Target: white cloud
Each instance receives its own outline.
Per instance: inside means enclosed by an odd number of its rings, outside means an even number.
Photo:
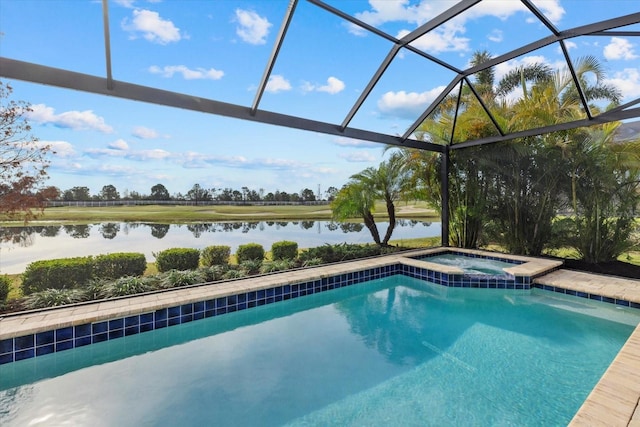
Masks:
[[[465,24],[470,20],[474,20],[487,16],[492,16],[504,20],[519,12],[529,13],[527,8],[519,1],[492,0],[484,0],[463,13],[420,38],[415,46],[435,52],[468,50],[468,39],[460,36],[466,32]],[[369,0],[370,10],[354,14],[357,18],[373,26],[379,26],[389,22],[404,22],[412,24],[415,28],[440,14],[455,5],[456,1],[441,1],[437,2],[425,0],[415,3],[408,0],[391,1],[387,0]],[[558,23],[566,12],[561,6],[559,0],[537,0],[536,4],[543,14],[553,23]],[[349,25],[350,32],[357,35],[362,35],[364,31],[353,25]],[[397,37],[401,38],[412,30],[402,30]],[[538,22],[534,18],[531,22]]]
[[[165,150],[159,149],[154,149],[150,150],[132,151],[127,157],[134,160],[159,160],[171,158],[173,154]]]
[[[612,37],[610,43],[604,47],[604,51],[603,52],[606,59],[611,60],[618,60],[622,59],[626,60],[630,60],[638,58],[638,56],[634,51],[634,46],[627,39],[623,38],[616,37]]]
[[[372,148],[377,147],[382,147],[382,145],[378,143],[368,141],[364,141],[348,138],[342,137],[338,137],[333,140],[334,143],[339,146],[346,147]]]
[[[376,161],[377,157],[366,151],[358,151],[350,153],[339,154],[339,157],[349,162],[371,162]]]
[[[285,79],[282,75],[272,75],[269,79],[265,88],[266,92],[277,93],[283,91],[291,90],[291,85],[289,81]]]
[[[266,38],[272,25],[267,19],[260,16],[256,12],[240,9],[236,9],[236,21],[238,25],[236,29],[236,34],[244,41],[248,43],[258,45],[266,43]]]
[[[153,129],[147,128],[143,126],[136,126],[132,131],[132,135],[135,137],[142,139],[154,139],[159,137],[159,135],[157,131]]]
[[[37,142],[38,146],[49,146],[54,153],[55,151],[55,157],[64,157],[62,158],[75,157],[76,153],[72,146],[69,142],[63,141],[47,141],[41,140]]]
[[[625,99],[629,100],[640,97],[640,68],[625,68],[624,70],[614,73],[613,78],[605,79],[605,83],[613,85],[621,91]]]
[[[158,13],[149,10],[141,9],[133,10],[131,22],[126,18],[122,21],[121,26],[124,30],[130,32],[132,38],[136,38],[138,33],[141,33],[143,38],[151,42],[161,44],[166,44],[179,41],[183,37],[180,32],[180,29],[175,26],[172,21],[162,19]]]
[[[503,33],[502,31],[498,29],[493,29],[487,36],[487,38],[491,41],[498,43],[498,42],[502,42],[503,38]]]
[[[470,50],[469,43],[471,39],[460,36],[466,31],[465,27],[461,25],[454,20],[444,24],[439,27],[415,40],[411,45],[417,48],[434,53],[453,51],[466,51]],[[408,30],[402,30],[396,37],[400,39],[410,33]]]
[[[115,4],[117,4],[126,8],[133,8],[134,2],[135,4],[135,0],[114,0]]]
[[[387,92],[380,98],[377,104],[380,111],[384,113],[388,113],[400,117],[404,117],[412,119],[416,119],[418,115],[422,113],[427,107],[446,87],[440,86],[428,91],[422,93],[401,91],[397,92]]]
[[[564,43],[567,50],[575,49],[577,48],[577,44],[576,43],[571,41],[565,40]],[[558,44],[556,51],[559,54],[563,54],[560,44]]]
[[[43,104],[36,104],[31,106],[32,110],[26,114],[28,119],[40,124],[51,124],[58,127],[64,128],[68,128],[76,130],[96,130],[105,133],[113,133],[113,128],[105,123],[104,118],[95,115],[92,110],[80,111],[68,111],[60,114],[56,114],[54,109]]]
[[[149,67],[148,71],[154,74],[159,74],[167,78],[173,77],[174,74],[182,74],[183,78],[187,80],[205,79],[218,80],[224,76],[224,72],[213,68],[207,69],[199,67],[193,70],[183,65],[168,66],[160,67],[154,65]]]
[[[332,76],[328,78],[326,85],[318,87],[317,90],[321,92],[326,92],[331,94],[335,94],[340,92],[344,90],[345,86],[344,82],[335,77]]]
[[[425,22],[441,13],[449,7],[453,6],[454,3],[448,2],[434,2],[424,0],[415,5],[410,5],[409,0],[392,1],[384,0],[369,0],[371,10],[358,13],[355,14],[355,17],[373,26],[378,26],[387,22],[402,21],[419,25]]]
[[[335,94],[340,92],[344,90],[345,86],[344,82],[335,77],[332,76],[327,79],[327,84],[320,86],[312,84],[308,82],[303,83],[302,88],[304,92],[318,91],[319,92],[326,92],[331,94]]]
[[[124,141],[120,139],[108,145],[109,148],[88,148],[84,153],[90,157],[97,158],[109,157],[118,158],[124,158],[135,161],[160,160],[173,158],[174,154],[162,149],[140,150],[130,150],[128,144]]]
[[[118,139],[108,145],[109,148],[117,150],[129,150],[129,146],[127,142],[122,139]]]

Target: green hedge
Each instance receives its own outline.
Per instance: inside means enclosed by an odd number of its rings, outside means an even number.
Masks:
[[[77,288],[85,284],[91,280],[93,276],[93,258],[90,256],[86,257],[81,257],[61,259],[36,261],[29,264],[22,276],[22,285],[23,293],[27,295],[47,289],[68,289]]]
[[[298,243],[291,241],[280,241],[272,244],[271,251],[273,260],[292,260],[296,258],[298,254]]]
[[[4,275],[0,276],[0,303],[4,302],[7,298],[10,290],[11,280],[7,275]]]
[[[214,245],[206,247],[201,251],[200,258],[200,264],[205,267],[208,267],[216,265],[228,265],[230,256],[230,247],[223,245]]]
[[[239,245],[239,246],[236,252],[236,257],[239,265],[245,261],[252,261],[256,260],[263,261],[265,253],[263,246],[259,244],[255,243],[247,243],[249,244]]]
[[[142,276],[146,269],[146,259],[143,253],[112,253],[114,254],[99,255],[94,260],[94,278],[115,279],[128,276]]]
[[[200,252],[198,249],[186,248],[172,248],[160,252],[154,255],[156,259],[156,266],[159,272],[165,272],[171,270],[188,270],[197,269],[199,266],[200,256]]]
[[[29,264],[22,276],[22,285],[23,293],[27,295],[47,289],[70,289],[82,287],[94,279],[115,279],[126,276],[142,276],[146,268],[146,260],[144,254],[136,253],[114,253],[105,255],[70,258],[36,261]]]

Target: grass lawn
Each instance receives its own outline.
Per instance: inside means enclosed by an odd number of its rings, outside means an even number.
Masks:
[[[113,221],[128,222],[173,223],[206,222],[235,221],[288,220],[328,220],[332,219],[332,213],[329,205],[259,206],[230,206],[226,205],[204,206],[182,206],[150,205],[146,206],[81,207],[61,207],[47,208],[39,218],[30,224],[36,225],[40,223],[72,223],[76,224]],[[396,208],[398,218],[434,221],[439,221],[439,215],[424,202],[413,202],[411,203],[399,203]],[[376,204],[376,219],[383,220],[387,218],[385,205],[381,202]],[[5,222],[4,225],[23,225],[21,221]]]

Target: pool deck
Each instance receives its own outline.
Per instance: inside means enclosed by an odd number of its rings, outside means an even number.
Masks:
[[[446,250],[432,249],[323,266],[243,279],[239,280],[170,290],[92,303],[77,304],[72,306],[0,316],[0,340],[65,327],[147,312],[158,309],[232,295],[251,290],[265,289],[279,285],[290,284],[400,263],[413,265],[425,263],[406,257]],[[640,427],[640,326],[639,324],[571,422],[570,426],[629,426]],[[640,281],[559,269],[535,279],[533,283],[640,303]],[[558,268],[557,262],[547,260],[504,255],[506,257],[527,262],[510,268],[513,275],[536,275],[550,268]],[[457,248],[453,250],[481,254],[488,252],[461,250]]]

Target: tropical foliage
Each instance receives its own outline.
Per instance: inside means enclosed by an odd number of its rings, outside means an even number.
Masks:
[[[634,233],[637,228],[635,218],[640,201],[640,141],[620,141],[616,139],[616,130],[620,122],[517,139],[510,142],[455,149],[457,143],[498,135],[499,131],[509,133],[587,118],[586,108],[593,115],[620,103],[621,95],[616,88],[606,84],[606,75],[601,64],[592,56],[575,61],[574,70],[587,106],[568,69],[553,70],[542,64],[532,64],[515,69],[496,82],[493,68],[476,73],[472,87],[463,83],[458,92],[447,97],[420,126],[416,133],[419,139],[450,147],[449,188],[450,243],[456,246],[471,248],[487,243],[497,243],[513,254],[540,255],[546,249],[562,244],[574,247],[584,259],[590,262],[611,261],[634,245]],[[441,183],[442,155],[413,149],[402,149],[403,166],[410,171],[408,179],[413,190],[412,197],[425,199],[441,212]],[[472,65],[479,65],[491,58],[487,51],[474,54]],[[558,221],[560,214],[569,215],[565,221]]]

